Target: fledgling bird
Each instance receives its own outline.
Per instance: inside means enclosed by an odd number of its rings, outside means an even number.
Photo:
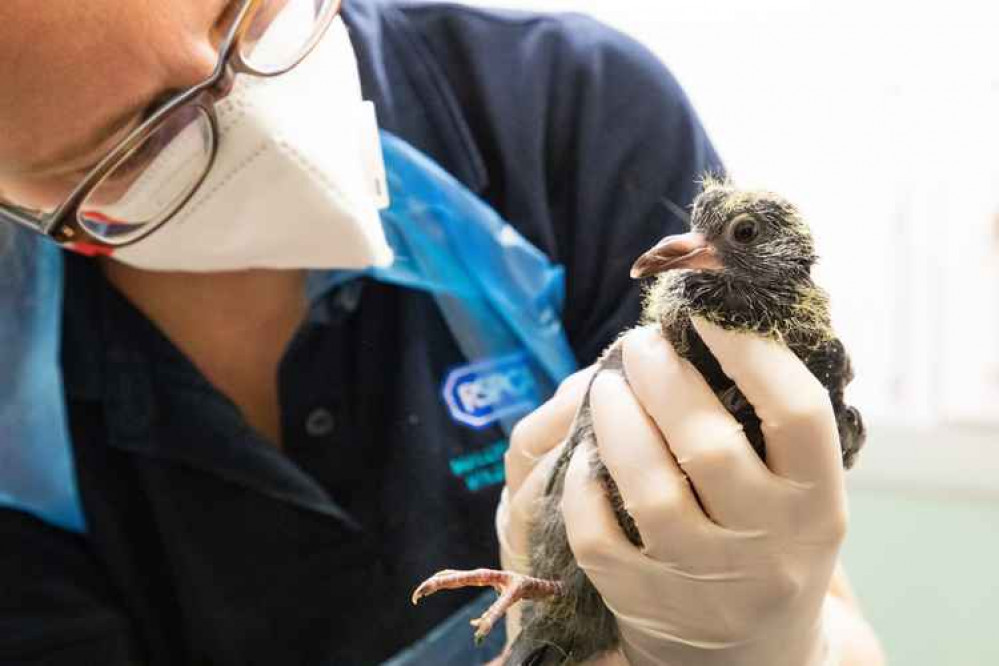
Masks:
[[[839,430],[844,467],[850,468],[866,437],[860,413],[844,402],[844,389],[854,376],[848,355],[831,328],[827,295],[812,281],[811,269],[816,260],[812,235],[796,207],[771,192],[740,190],[727,181],[708,177],[693,206],[690,233],[666,237],[635,261],[631,277],[658,276],[645,296],[644,324],[658,324],[666,340],[699,370],[720,400],[742,425],[750,442],[762,459],[767,454],[759,420],[748,401],[723,371],[693,327],[690,317],[699,316],[724,328],[749,332],[784,342],[828,390]],[[588,390],[576,415],[564,449],[552,471],[529,535],[531,576],[483,569],[472,571],[442,571],[424,582],[413,595],[413,602],[438,590],[474,586],[493,586],[501,596],[474,624],[479,641],[514,602],[526,599],[521,632],[503,661],[506,666],[568,666],[617,647],[620,639],[614,618],[572,555],[560,509],[564,477],[572,453],[579,444],[592,444],[593,435]],[[602,482],[620,526],[631,543],[641,547],[642,538],[604,464],[595,456],[591,462],[592,473]],[[620,340],[604,351],[596,367],[624,373]]]

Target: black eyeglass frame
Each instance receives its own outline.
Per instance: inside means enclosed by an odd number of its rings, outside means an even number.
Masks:
[[[340,11],[341,0],[334,0],[331,10],[322,18],[313,34],[293,61],[283,68],[272,71],[261,71],[248,64],[237,47],[241,37],[251,22],[255,9],[268,0],[244,0],[219,49],[219,59],[213,72],[206,80],[179,92],[165,102],[106,155],[54,211],[40,217],[14,205],[0,201],[0,220],[20,225],[62,244],[84,241],[95,245],[116,248],[133,244],[147,237],[174,217],[201,187],[211,170],[217,155],[219,139],[218,120],[214,104],[226,94],[233,76],[240,74],[269,78],[286,73],[304,60],[320,41]],[[79,223],[78,208],[101,183],[103,179],[167,121],[173,113],[190,105],[195,106],[207,117],[211,130],[211,142],[209,158],[201,176],[187,194],[175,203],[173,210],[134,236],[129,236],[120,242],[96,236]]]

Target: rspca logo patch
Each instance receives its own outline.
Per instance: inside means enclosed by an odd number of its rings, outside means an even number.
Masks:
[[[529,365],[529,356],[522,352],[458,367],[449,372],[442,387],[443,398],[451,415],[456,421],[476,429],[485,428],[502,418],[530,411],[537,405],[537,386]]]

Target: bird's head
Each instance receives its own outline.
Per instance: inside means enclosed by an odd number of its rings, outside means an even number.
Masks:
[[[771,192],[736,189],[729,181],[706,178],[703,190],[694,202],[690,232],[666,237],[639,258],[632,267],[632,277],[638,278],[677,270],[710,271],[718,278],[762,284],[778,284],[802,275],[808,275],[816,259],[812,235],[795,207],[785,199]]]
[[[816,258],[812,236],[808,227],[795,207],[785,199],[771,192],[737,189],[729,181],[707,178],[702,191],[693,203],[690,232],[664,238],[639,258],[632,267],[631,276],[637,278],[659,275],[658,283],[651,292],[651,298],[679,299],[696,309],[733,316],[749,325],[760,323],[744,321],[761,313],[785,305],[812,286],[810,274]]]

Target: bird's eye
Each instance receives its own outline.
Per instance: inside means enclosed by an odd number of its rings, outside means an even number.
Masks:
[[[729,227],[729,235],[731,239],[740,244],[748,244],[754,241],[758,237],[760,229],[759,224],[756,220],[750,217],[742,217],[736,219]]]

